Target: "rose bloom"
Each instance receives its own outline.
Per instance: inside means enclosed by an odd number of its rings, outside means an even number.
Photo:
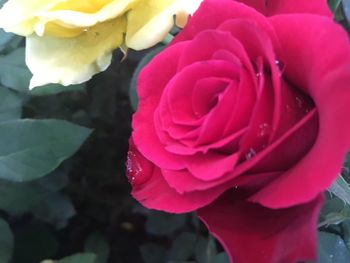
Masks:
[[[349,100],[350,96],[350,48],[348,36],[341,26],[332,21],[332,15],[327,6],[326,0],[256,0],[239,2],[232,0],[205,0],[183,30],[165,50],[157,55],[140,73],[137,88],[139,104],[132,123],[133,130],[127,164],[127,174],[133,188],[132,195],[146,207],[176,213],[197,211],[199,217],[222,244],[233,263],[288,263],[316,259],[316,224],[323,199],[322,192],[328,188],[341,169],[344,157],[350,146]]]
[[[187,16],[197,8],[201,0],[9,0],[0,11],[0,26],[7,31],[27,37],[26,42],[26,62],[33,75],[30,85],[30,88],[50,83],[59,83],[66,85],[81,83],[90,79],[92,75],[106,69],[110,64],[113,50],[123,45],[138,50],[148,48],[162,40],[174,24],[173,16],[177,14],[177,25],[184,26]]]

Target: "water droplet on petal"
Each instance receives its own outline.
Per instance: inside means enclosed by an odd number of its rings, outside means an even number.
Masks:
[[[302,109],[304,107],[304,103],[303,99],[302,99],[299,97],[295,97],[298,108]]]
[[[291,106],[287,104],[285,107],[286,107],[286,110],[288,113],[292,111],[292,107]]]
[[[132,186],[135,186],[140,185],[146,182],[152,175],[152,170],[153,172],[152,165],[154,164],[148,163],[150,162],[143,157],[139,155],[141,154],[132,150],[129,150],[127,155],[126,168],[126,173],[128,180]]]
[[[247,152],[245,156],[246,160],[250,160],[252,158],[257,154],[256,151],[252,148],[250,148],[248,152]]]
[[[256,75],[256,76],[259,80],[262,76],[262,72],[257,72]]]
[[[236,190],[238,189],[238,188],[237,184],[236,186],[233,187],[235,191]]]
[[[281,72],[284,71],[284,65],[281,61],[276,59],[275,62],[276,65]]]
[[[257,127],[259,128],[258,135],[260,137],[264,137],[270,134],[270,125],[268,123],[265,123],[261,124]]]

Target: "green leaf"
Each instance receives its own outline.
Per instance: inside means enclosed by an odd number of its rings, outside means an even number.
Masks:
[[[13,39],[14,35],[15,34],[5,32],[3,29],[0,29],[0,52],[4,50],[9,42]]]
[[[340,175],[336,180],[330,187],[328,190],[330,192],[338,197],[342,200],[347,204],[350,204],[350,189],[349,185],[344,178]]]
[[[49,223],[54,226],[58,229],[61,229],[67,226],[68,220],[74,216],[76,212],[70,199],[62,193],[50,193],[44,198],[32,209],[32,213],[34,214],[36,218],[40,219],[41,221]]]
[[[194,254],[194,250],[196,242],[197,239],[196,234],[192,233],[184,232],[177,236],[177,237],[172,244],[170,251],[169,259],[171,260],[178,261],[183,261],[188,259]]]
[[[208,239],[201,237],[200,238],[196,245],[195,252],[195,257],[198,263],[212,263],[213,260],[217,253],[217,251],[214,238],[210,236]]]
[[[350,250],[350,220],[347,220],[342,223],[343,233],[343,238],[346,245],[349,250]]]
[[[85,251],[89,252],[93,252],[97,256],[96,261],[96,263],[106,263],[108,260],[110,252],[109,244],[103,236],[97,233],[92,233],[88,238],[85,244]]]
[[[344,14],[349,24],[350,22],[350,0],[342,0]]]
[[[148,52],[140,61],[133,74],[130,85],[129,94],[131,105],[134,110],[138,109],[137,108],[138,100],[136,89],[137,91],[137,82],[138,76],[140,72],[143,68],[149,62],[160,52],[165,48],[164,46],[160,46],[160,47],[155,48]]]
[[[29,211],[43,199],[49,192],[38,185],[34,183],[17,183],[5,180],[0,180],[0,209],[5,211],[11,214],[20,214]]]
[[[165,248],[157,244],[151,243],[145,243],[140,247],[140,251],[143,259],[145,263],[159,263],[166,262],[166,252]]]
[[[77,253],[77,254],[63,258],[63,259],[57,261],[53,260],[47,260],[41,262],[43,263],[96,263],[96,255],[92,253]]]
[[[332,12],[336,12],[340,6],[342,0],[328,0],[328,4],[329,6],[332,11]]]
[[[319,240],[318,257],[317,263],[346,263],[350,262],[350,253],[345,244],[343,240],[340,236],[330,233],[320,231],[319,233],[318,231],[319,236],[318,237]]]
[[[9,88],[1,87],[0,85],[0,122],[1,122],[14,119],[18,119],[21,117],[22,105],[22,98],[19,96],[13,91],[8,89]]]
[[[229,263],[229,259],[226,253],[224,252],[217,254],[214,258],[212,262],[213,263]]]
[[[19,48],[4,56],[0,56],[0,81],[4,86],[23,92],[28,92],[29,88],[29,82],[31,78],[31,74],[25,63],[25,52],[24,48]]]
[[[30,91],[30,94],[36,96],[40,96],[53,95],[65,92],[82,91],[84,91],[86,87],[86,85],[85,84],[81,84],[65,86],[58,84],[48,84],[48,85],[37,87]]]
[[[26,120],[23,119],[0,123],[0,178],[20,182],[32,180],[43,176],[54,170],[62,161],[74,154],[89,135],[91,131],[89,129],[61,120]]]
[[[5,263],[10,262],[10,260],[12,256],[14,244],[14,238],[11,230],[7,222],[0,218],[0,261],[1,263]]]
[[[156,211],[152,211],[152,212],[148,217],[146,223],[146,230],[149,234],[160,235],[167,235],[172,233],[181,228],[185,225],[187,217],[188,216],[184,214],[180,215],[170,214],[162,212]]]

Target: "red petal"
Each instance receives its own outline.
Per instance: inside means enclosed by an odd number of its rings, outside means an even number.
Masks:
[[[350,124],[349,120],[350,110],[349,106],[350,92],[350,45],[348,37],[345,31],[331,20],[325,17],[308,15],[283,15],[272,17],[271,21],[275,27],[283,48],[286,68],[285,73],[287,79],[292,80],[297,87],[302,88],[314,100],[319,116],[319,134],[313,147],[306,156],[291,169],[253,197],[252,200],[268,207],[275,208],[287,207],[309,201],[327,188],[337,176],[341,169],[345,154],[350,148]]]
[[[154,166],[151,174],[143,174],[141,175],[147,177],[147,181],[142,180],[140,184],[133,184],[132,196],[144,206],[150,209],[160,210],[172,213],[184,213],[193,211],[210,203],[218,197],[225,189],[223,186],[215,187],[205,191],[195,191],[188,193],[179,193],[168,185],[168,184],[164,179],[161,171],[158,167]],[[144,158],[141,162],[144,164],[148,161]],[[137,158],[143,158],[141,154]],[[150,161],[148,165],[154,165]],[[150,169],[146,170],[150,172]]]
[[[332,17],[332,14],[329,8],[326,0],[238,0],[238,1],[255,8],[255,9],[264,14],[269,16],[287,13],[307,13],[323,15],[327,16]]]
[[[193,39],[198,33],[203,31],[207,29],[214,29],[224,22],[230,19],[242,18],[243,19],[251,20],[269,34],[272,39],[274,39],[274,34],[272,28],[267,21],[266,17],[258,12],[253,8],[235,1],[229,0],[207,0],[203,1],[200,7],[190,20],[186,27],[178,34],[172,43],[173,44],[181,41]]]
[[[177,73],[177,61],[182,51],[187,44],[185,41],[176,45],[172,46],[157,55],[141,72],[138,79],[138,85],[137,90],[139,98],[139,103],[137,112],[133,116],[132,126],[133,130],[132,137],[140,152],[150,160],[160,167],[172,169],[179,169],[183,168],[181,157],[172,154],[164,150],[164,146],[159,140],[154,127],[153,121],[150,121],[158,105],[164,89],[169,80]],[[160,67],[162,70],[162,74],[158,74]],[[167,60],[167,64],[163,62]]]
[[[222,243],[232,262],[237,263],[294,263],[299,261],[316,259],[316,225],[319,212],[324,199],[320,196],[306,204],[285,209],[273,210],[241,200],[244,196],[232,189],[210,205],[199,210],[198,214],[200,218],[207,226],[212,234]]]

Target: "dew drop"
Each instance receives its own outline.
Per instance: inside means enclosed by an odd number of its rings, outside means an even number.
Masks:
[[[237,184],[236,186],[233,187],[234,190],[237,190],[238,188]]]
[[[302,99],[299,97],[295,97],[295,98],[298,108],[302,109],[304,107],[304,103],[303,99]]]
[[[286,107],[286,111],[289,113],[292,112],[292,107],[291,106],[287,104],[285,107]]]
[[[276,65],[280,71],[284,71],[284,65],[281,61],[276,59],[275,62]]]
[[[151,177],[152,173],[152,169],[150,169],[150,165],[146,165],[148,161],[146,159],[144,163],[140,161],[139,155],[140,154],[133,151],[134,150],[129,150],[127,155],[126,168],[126,173],[128,180],[132,186],[140,185],[144,183]]]
[[[246,160],[250,160],[252,158],[257,154],[256,151],[252,148],[250,148],[248,152],[247,152],[245,156]]]
[[[200,118],[201,116],[201,114],[197,111],[194,112],[195,117]]]
[[[256,76],[259,80],[262,76],[262,72],[257,72],[256,75]]]
[[[257,127],[259,128],[258,135],[260,137],[264,137],[270,134],[270,125],[268,123],[265,123],[261,124]]]

